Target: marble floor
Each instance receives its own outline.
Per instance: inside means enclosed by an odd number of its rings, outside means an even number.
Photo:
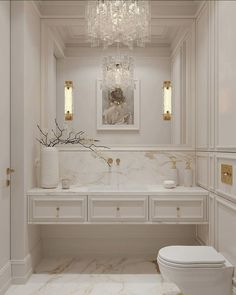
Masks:
[[[44,259],[37,268],[35,272],[25,285],[12,285],[5,294],[8,295],[72,295],[161,295],[180,295],[178,288],[172,283],[164,281],[159,272],[158,266],[155,261],[146,258],[130,259],[122,258],[104,259],[68,258],[56,259]]]

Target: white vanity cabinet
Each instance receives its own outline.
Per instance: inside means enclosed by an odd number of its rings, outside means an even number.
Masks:
[[[45,224],[56,223],[76,223],[83,222],[87,220],[87,196],[62,196],[58,195],[52,196],[39,195],[35,196],[29,196],[28,201],[28,219],[29,223]]]
[[[186,196],[162,195],[156,196],[150,196],[149,208],[150,216],[150,221],[157,222],[179,222],[194,223],[203,222],[207,220],[207,196],[197,195]]]
[[[125,196],[88,196],[88,220],[92,222],[146,222],[148,219],[148,196]]]
[[[28,222],[31,224],[91,224],[108,223],[112,224],[119,223],[128,223],[151,224],[159,223],[174,224],[204,224],[208,222],[208,192],[199,187],[191,188],[178,187],[172,190],[165,189],[161,186],[139,189],[118,189],[107,189],[106,191],[104,187],[99,189],[79,188],[72,188],[66,191],[59,188],[55,189],[33,189],[28,192]]]

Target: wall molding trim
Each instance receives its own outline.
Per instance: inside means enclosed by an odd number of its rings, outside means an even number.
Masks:
[[[123,151],[144,152],[150,152],[148,151],[159,152],[171,151],[174,152],[195,152],[194,148],[190,146],[176,146],[170,145],[148,146],[124,146],[126,145],[118,146],[111,146],[108,144],[109,149],[98,149],[104,152],[112,152],[119,151],[117,152]],[[76,146],[57,146],[59,152],[90,152],[90,150],[84,148],[78,145]]]
[[[9,287],[11,283],[11,262],[9,261],[1,268],[0,269],[0,295],[3,295]]]
[[[29,2],[32,6],[35,11],[40,18],[42,17],[39,7],[37,3],[37,1],[29,1]]]
[[[208,178],[209,172],[209,154],[208,152],[204,153],[198,151],[197,153],[196,151],[196,168],[197,184],[203,188],[207,190],[209,190],[209,176]],[[205,166],[205,167],[203,166],[204,164]]]
[[[33,272],[34,267],[38,264],[41,259],[42,254],[41,256],[42,251],[41,240],[32,251],[32,252],[27,255],[24,259],[20,260],[11,260],[12,274],[12,283],[17,284],[22,284],[26,283],[28,279],[31,275]]]
[[[198,235],[197,228],[196,230],[196,240],[197,244],[202,246],[206,245],[204,242]]]
[[[207,4],[207,1],[202,1],[198,8],[198,9],[194,17],[197,18],[198,18],[201,13],[201,12],[206,4]]]
[[[231,152],[235,153],[236,152],[236,148],[234,147],[219,146],[216,146],[216,152],[226,152],[231,153]]]

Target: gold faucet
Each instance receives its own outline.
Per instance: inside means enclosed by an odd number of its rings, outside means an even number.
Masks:
[[[116,160],[117,167],[118,166],[119,166],[121,161],[118,157]]]
[[[113,163],[113,159],[112,158],[108,158],[107,162],[110,167]]]

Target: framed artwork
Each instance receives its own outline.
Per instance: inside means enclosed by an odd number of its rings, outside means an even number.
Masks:
[[[130,89],[124,90],[117,88],[114,90],[102,90],[102,81],[98,79],[97,84],[97,130],[139,130],[140,126],[140,92],[140,88],[139,81],[136,80],[134,89]]]

